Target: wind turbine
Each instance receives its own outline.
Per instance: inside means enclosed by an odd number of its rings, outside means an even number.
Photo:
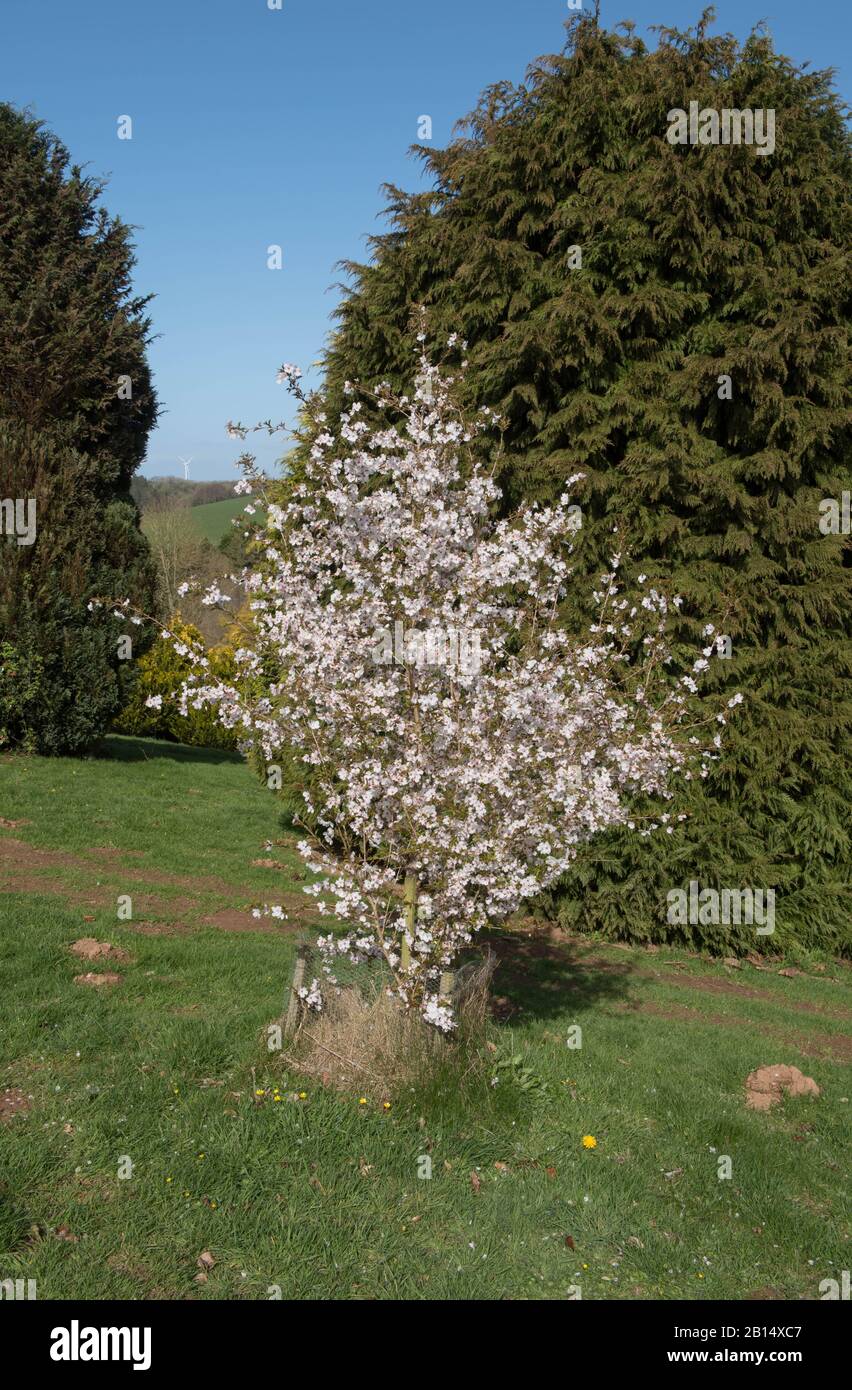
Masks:
[[[184,459],[180,456],[178,456],[179,461],[183,464],[184,470],[184,476],[185,480],[188,480],[189,472],[189,465],[193,460],[191,456],[189,459]]]

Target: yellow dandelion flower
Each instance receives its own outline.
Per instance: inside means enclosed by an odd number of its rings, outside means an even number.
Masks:
[[[597,1141],[595,1137],[591,1135],[585,1135],[582,1139],[583,1146],[588,1149],[594,1149],[597,1145]]]
[[[276,1095],[272,1098],[275,1103],[279,1103],[282,1099],[280,1095]]]
[[[360,1097],[359,1100],[359,1105],[366,1105],[367,1101],[366,1097]]]
[[[165,1180],[166,1184],[170,1184],[173,1182],[173,1178],[171,1176],[167,1176]]]
[[[391,1108],[391,1103],[386,1101],[383,1104],[383,1109],[388,1112]]]
[[[256,1096],[261,1097],[266,1093],[261,1089],[256,1089],[255,1094]]]
[[[303,1091],[299,1093],[299,1100],[303,1100],[307,1099],[307,1093]]]

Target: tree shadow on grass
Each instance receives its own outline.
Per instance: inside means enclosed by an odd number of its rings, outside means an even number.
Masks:
[[[93,752],[93,757],[114,761],[129,762],[165,759],[185,764],[245,764],[245,758],[240,754],[232,750],[210,747],[192,746],[155,739],[118,735],[109,735],[102,739]]]
[[[623,998],[628,994],[634,966],[630,961],[613,961],[596,954],[591,943],[578,943],[545,926],[510,926],[482,934],[482,943],[497,955],[498,965],[492,984],[493,1011],[496,1022],[520,1022],[531,1019],[544,1020],[564,1017],[567,1009],[582,1009],[601,1000]]]

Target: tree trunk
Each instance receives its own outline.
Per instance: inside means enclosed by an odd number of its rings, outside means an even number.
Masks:
[[[408,874],[405,879],[404,892],[404,901],[405,933],[414,937],[418,885],[414,875]],[[403,971],[409,970],[411,963],[411,950],[407,940],[403,937],[401,952],[401,966]]]

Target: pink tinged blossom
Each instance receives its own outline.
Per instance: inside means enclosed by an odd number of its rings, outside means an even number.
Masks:
[[[472,423],[457,414],[449,383],[421,352],[417,371],[431,389],[399,401],[384,387],[378,397],[394,407],[394,423],[369,428],[356,401],[333,429],[323,427],[314,437],[303,486],[293,489],[285,506],[269,506],[264,559],[242,578],[256,635],[237,655],[240,672],[277,672],[260,695],[254,682],[211,680],[195,650],[181,700],[195,708],[211,707],[224,727],[239,729],[242,745],[268,765],[285,755],[307,772],[300,853],[317,881],[306,886],[334,927],[317,941],[328,979],[337,959],[385,961],[397,996],[443,1032],[455,1027],[450,1002],[439,994],[441,976],[484,927],[498,923],[565,873],[588,838],[619,824],[649,835],[654,827],[631,816],[632,795],[669,795],[673,779],[707,773],[698,740],[680,728],[697,685],[692,675],[674,681],[662,670],[671,658],[664,639],[670,600],[653,587],[632,607],[618,590],[619,553],[598,583],[598,618],[584,641],[572,641],[557,622],[558,606],[571,580],[570,556],[577,525],[568,485],[558,503],[495,520],[500,495],[487,465],[465,443],[492,426],[489,412]],[[477,661],[375,660],[376,632],[422,634],[477,633]],[[416,887],[415,915],[410,927],[400,889],[412,880]],[[629,653],[641,649],[634,685],[625,682]],[[295,387],[299,370],[285,363],[278,378]],[[311,1008],[322,995],[315,980],[303,996]],[[204,602],[228,599],[214,587]]]

